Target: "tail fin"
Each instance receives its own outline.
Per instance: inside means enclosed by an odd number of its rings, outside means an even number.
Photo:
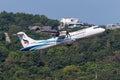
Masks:
[[[24,46],[22,47],[26,47],[35,42],[36,41],[26,35],[24,32],[18,32],[17,34],[20,40],[22,45]]]

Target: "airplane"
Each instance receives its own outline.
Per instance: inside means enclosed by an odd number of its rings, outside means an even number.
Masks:
[[[102,33],[106,30],[105,29],[98,26],[94,26],[86,28],[76,31],[67,33],[69,32],[65,31],[62,31],[58,33],[60,34],[56,36],[49,39],[43,40],[35,40],[29,37],[23,32],[18,32],[17,35],[19,38],[23,47],[24,48],[19,49],[22,51],[33,50],[39,50],[48,48],[58,45],[62,44],[66,44],[68,45],[75,41],[79,40],[83,38],[84,38],[98,34]]]

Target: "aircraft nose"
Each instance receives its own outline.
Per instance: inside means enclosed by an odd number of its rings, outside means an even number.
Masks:
[[[101,28],[101,32],[104,32],[106,30],[103,28]]]

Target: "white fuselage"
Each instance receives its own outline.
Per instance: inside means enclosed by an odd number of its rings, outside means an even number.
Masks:
[[[24,48],[20,49],[23,50],[36,50],[48,48],[54,46],[65,43],[67,43],[78,40],[79,39],[87,37],[101,33],[105,31],[105,29],[103,28],[101,28],[97,26],[92,26],[94,27],[91,27],[80,30],[74,32],[70,32],[69,35],[69,36],[68,38],[66,34],[66,37],[63,38],[59,37],[61,36],[52,38],[45,40],[34,40],[29,37],[23,32],[21,32],[17,33],[19,37]]]
[[[106,29],[102,28],[96,26],[92,26],[94,27],[91,27],[80,30],[73,32],[70,33],[71,37],[71,39],[75,38],[73,39],[79,39],[87,37],[101,33],[105,31],[105,30]]]

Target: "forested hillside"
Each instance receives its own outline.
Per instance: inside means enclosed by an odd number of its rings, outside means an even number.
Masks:
[[[12,35],[20,31],[24,31],[25,32],[31,37],[35,39],[42,39],[46,38],[46,35],[38,33],[34,31],[30,31],[27,27],[31,25],[46,26],[52,26],[52,28],[54,28],[59,25],[59,21],[50,19],[43,15],[37,15],[21,13],[8,13],[4,11],[0,13],[0,80],[120,80],[120,31],[119,29],[115,30],[108,30],[102,34],[98,35],[88,38],[82,39],[78,42],[74,42],[72,46],[58,46],[53,48],[37,51],[22,51],[18,50],[23,47],[22,46],[18,38],[19,37]],[[10,35],[11,42],[10,44],[6,44],[5,39],[4,32],[6,32]]]

